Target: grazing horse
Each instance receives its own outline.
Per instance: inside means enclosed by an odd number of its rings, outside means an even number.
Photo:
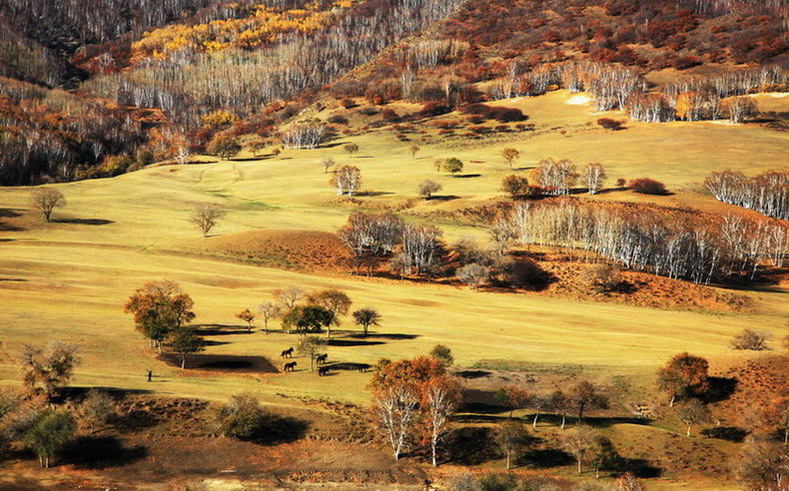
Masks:
[[[291,348],[282,351],[281,354],[281,358],[292,358],[292,355],[294,351],[294,349],[293,347],[289,347]]]
[[[282,371],[286,372],[291,371],[291,372],[295,371],[295,367],[297,366],[297,362],[289,362],[284,365],[284,370]]]
[[[318,375],[321,376],[328,375],[328,374],[330,371],[330,367],[328,366],[323,366],[318,369]]]
[[[319,366],[320,365],[324,363],[327,362],[328,356],[328,354],[321,354],[316,357],[316,362]]]

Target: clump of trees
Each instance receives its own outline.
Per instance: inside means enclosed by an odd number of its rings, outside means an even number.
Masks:
[[[581,259],[597,262],[601,256],[625,267],[674,278],[688,279],[696,283],[708,283],[714,279],[725,279],[735,275],[747,275],[753,277],[759,265],[768,261],[778,267],[787,248],[787,227],[779,223],[748,221],[738,217],[725,217],[721,224],[694,217],[679,221],[656,210],[642,209],[635,213],[625,208],[575,200],[563,200],[555,203],[518,203],[509,214],[498,219],[491,230],[491,235],[502,248],[513,242],[570,248],[589,251],[595,255],[580,255]]]
[[[377,425],[392,448],[393,455],[397,460],[414,440],[420,440],[430,448],[432,465],[438,465],[438,454],[439,446],[448,432],[450,419],[459,404],[460,391],[458,383],[448,375],[444,365],[440,360],[430,357],[418,357],[411,360],[404,359],[396,361],[382,360],[377,366],[369,386],[373,395],[373,409]]]
[[[335,172],[330,180],[330,185],[336,187],[338,196],[342,196],[346,194],[352,198],[361,185],[362,178],[360,169],[354,166],[346,165],[335,171]]]
[[[43,216],[48,224],[51,220],[51,216],[55,208],[66,206],[66,200],[64,196],[59,190],[51,188],[42,188],[33,192],[30,198],[30,205]]]
[[[282,137],[282,141],[284,148],[293,149],[315,149],[322,143],[326,132],[326,126],[322,124],[304,123],[306,124],[298,124],[294,125],[284,132]]]
[[[567,159],[556,160],[551,158],[547,158],[540,161],[535,172],[535,176],[538,184],[547,194],[554,195],[567,195],[575,184],[579,176],[576,166],[571,160]]]
[[[725,203],[732,204],[754,210],[768,216],[785,220],[789,220],[789,172],[783,171],[768,171],[756,177],[748,178],[741,173],[730,171],[723,171],[710,174],[705,181],[706,186],[716,199]]]
[[[441,265],[444,253],[441,232],[435,227],[407,224],[400,218],[393,214],[381,214],[355,213],[350,216],[347,224],[341,228],[339,234],[341,239],[352,252],[360,265],[367,264],[369,273],[381,260],[390,259],[391,269],[403,276],[414,274],[419,275],[430,275],[436,272]]]
[[[180,286],[174,282],[166,280],[159,282],[149,282],[134,292],[124,306],[124,311],[133,315],[136,328],[150,341],[151,347],[156,347],[161,354],[164,341],[172,334],[192,321],[195,317],[193,310],[194,303],[190,296],[181,290]]]

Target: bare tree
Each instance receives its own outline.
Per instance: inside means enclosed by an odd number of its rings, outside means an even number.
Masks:
[[[747,489],[777,491],[782,491],[786,489],[786,481],[789,477],[789,447],[774,443],[753,441],[747,445],[740,456],[738,472],[741,481],[748,485]]]
[[[507,163],[510,169],[512,169],[513,162],[519,158],[520,153],[517,149],[513,148],[506,148],[502,150],[501,154]]]
[[[588,189],[588,193],[592,195],[596,194],[602,187],[607,177],[602,165],[598,163],[589,163],[584,169],[583,179]]]
[[[368,335],[369,326],[378,326],[382,317],[379,312],[372,308],[363,308],[353,312],[354,321],[357,325],[362,326],[363,330],[364,336]]]
[[[224,208],[217,204],[211,203],[204,203],[196,206],[190,220],[202,232],[203,237],[207,237],[209,233],[216,225],[219,219],[225,215],[225,211]]]
[[[400,383],[387,386],[374,393],[375,414],[384,433],[392,448],[394,457],[398,461],[405,445],[409,434],[417,419],[420,397],[417,389],[413,385]]]
[[[288,308],[293,308],[296,304],[304,295],[304,290],[295,286],[291,286],[283,290],[275,290],[274,295],[275,299],[283,304]]]
[[[421,149],[421,148],[418,144],[414,143],[412,143],[409,147],[408,149],[410,154],[411,154],[414,160]]]
[[[758,105],[752,98],[746,96],[742,97],[736,97],[726,100],[724,106],[728,112],[730,120],[735,123],[741,123],[757,114],[758,110]]]
[[[488,268],[478,263],[471,263],[464,266],[457,271],[457,276],[459,280],[468,285],[474,290],[485,283],[490,278],[490,272]]]
[[[281,317],[283,310],[282,306],[280,304],[269,301],[259,304],[258,310],[264,322],[264,332],[268,335],[268,324],[270,320],[275,319]]]
[[[562,447],[569,453],[575,457],[577,464],[577,472],[581,474],[584,461],[591,457],[594,447],[594,441],[597,435],[595,431],[585,425],[569,429],[567,434],[562,437]]]
[[[772,336],[769,331],[759,330],[754,330],[749,328],[745,328],[735,336],[731,343],[733,349],[738,350],[750,350],[759,351],[767,349],[767,342]]]
[[[190,158],[190,154],[188,146],[184,145],[180,145],[176,151],[174,158],[177,164],[181,165],[185,165],[189,163]]]
[[[50,222],[53,210],[57,207],[62,207],[66,205],[66,200],[63,194],[58,190],[51,188],[41,188],[34,191],[30,198],[30,205],[35,209],[42,214],[46,222]]]
[[[432,464],[437,467],[437,452],[438,446],[446,434],[450,418],[456,410],[460,397],[460,389],[457,383],[448,377],[434,377],[427,381],[422,391],[423,393],[422,410],[425,414],[426,430],[431,449]]]
[[[359,148],[358,144],[352,143],[348,143],[350,144],[346,144],[343,148],[350,155],[351,159],[355,153],[358,153],[359,149]]]
[[[499,424],[495,431],[495,439],[498,445],[505,454],[506,460],[506,469],[511,469],[512,456],[520,451],[528,441],[529,437],[528,433],[522,422],[516,419],[507,419]]]
[[[115,401],[106,392],[92,388],[78,408],[79,416],[83,423],[87,425],[91,433],[95,433],[97,427],[107,424],[116,414]]]
[[[678,404],[675,408],[676,415],[683,423],[687,425],[687,429],[686,436],[690,437],[693,425],[705,422],[709,420],[709,411],[705,405],[696,399],[691,399]]]
[[[356,192],[360,186],[362,181],[361,172],[357,167],[346,165],[337,170],[330,181],[330,183],[337,188],[337,195],[341,196],[347,193],[351,198]]]
[[[322,164],[324,169],[324,173],[328,173],[329,169],[333,167],[335,163],[334,159],[330,157],[324,157],[322,160]]]

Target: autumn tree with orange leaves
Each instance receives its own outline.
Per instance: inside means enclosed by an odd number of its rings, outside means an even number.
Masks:
[[[421,437],[422,442],[430,446],[433,465],[437,465],[438,447],[447,432],[451,416],[456,409],[460,399],[460,386],[447,373],[442,363],[435,358],[422,356],[410,360],[406,359],[394,361],[382,360],[377,366],[370,385],[374,400],[373,409],[377,424],[391,446],[395,459],[399,459],[403,451],[417,438]]]
[[[150,340],[151,347],[155,347],[162,351],[162,343],[172,332],[193,320],[195,315],[192,310],[194,303],[190,296],[182,291],[179,285],[172,281],[165,280],[160,282],[149,282],[134,292],[124,306],[124,312],[133,314],[137,330]]]

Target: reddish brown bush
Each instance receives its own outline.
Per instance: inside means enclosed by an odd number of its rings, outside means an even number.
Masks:
[[[664,184],[658,181],[648,178],[641,178],[630,181],[628,185],[629,188],[638,193],[652,195],[664,195],[668,194]]]
[[[597,120],[597,124],[606,129],[611,129],[609,130],[617,131],[623,129],[624,121],[620,121],[609,118],[601,118]]]

